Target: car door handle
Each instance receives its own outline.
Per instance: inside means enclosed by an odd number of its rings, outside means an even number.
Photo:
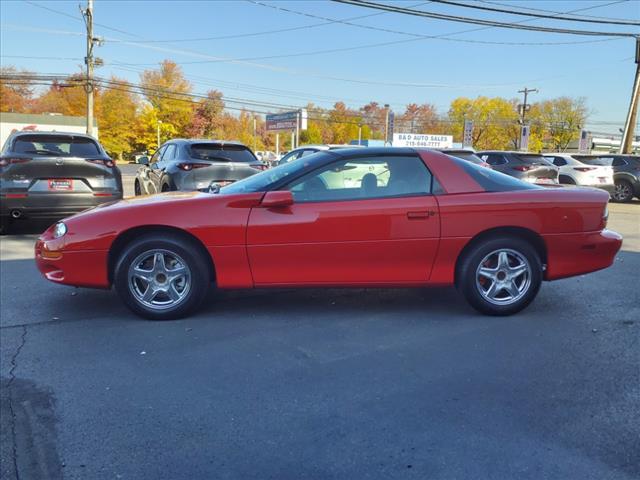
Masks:
[[[425,211],[411,211],[407,213],[407,218],[410,219],[428,219],[430,215],[435,215],[435,212]]]

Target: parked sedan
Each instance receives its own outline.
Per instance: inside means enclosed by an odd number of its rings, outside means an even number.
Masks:
[[[513,151],[482,151],[476,153],[479,157],[490,165],[492,169],[506,174],[527,182],[545,184],[558,184],[558,169],[544,158],[542,155],[530,153]]]
[[[615,189],[612,195],[612,199],[617,202],[630,202],[635,197],[640,199],[640,156],[634,155],[612,154],[599,154],[601,155],[577,156],[579,160],[589,165],[596,166],[605,166],[613,168],[613,178],[615,185]]]
[[[62,284],[99,288],[115,288],[125,304],[137,314],[154,320],[182,317],[200,307],[212,283],[219,289],[301,287],[457,286],[468,302],[482,313],[507,316],[524,308],[536,297],[542,281],[580,275],[610,266],[623,241],[619,234],[606,230],[608,193],[594,189],[546,189],[435,151],[404,148],[372,148],[325,151],[281,165],[222,188],[217,194],[184,192],[129,199],[72,217],[51,227],[38,239],[35,250],[37,266],[47,279]],[[373,171],[386,171],[386,175],[376,176]]]
[[[138,160],[144,165],[138,170],[134,184],[135,195],[140,195],[179,190],[186,191],[200,190],[207,191],[212,183],[223,186],[253,175],[266,168],[266,165],[259,161],[248,147],[240,143],[211,140],[192,140],[176,139],[163,144],[159,150],[149,160],[144,157]]]
[[[569,154],[557,153],[544,154],[545,159],[552,163],[559,168],[559,183],[569,185],[573,185],[584,186],[602,189],[613,195],[615,189],[613,175],[613,169],[611,166],[599,165],[589,165],[578,160]]]
[[[96,139],[87,135],[73,133],[20,131],[9,136],[0,155],[0,215],[2,232],[6,232],[12,222],[19,219],[31,219],[42,218],[54,221],[106,202],[122,199],[122,188],[121,173]]]

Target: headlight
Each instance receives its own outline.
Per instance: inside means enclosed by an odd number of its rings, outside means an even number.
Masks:
[[[53,232],[53,237],[55,238],[59,238],[63,236],[67,233],[67,228],[66,224],[62,222],[58,222],[55,226]]]

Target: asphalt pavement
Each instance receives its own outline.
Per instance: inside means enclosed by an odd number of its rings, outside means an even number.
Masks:
[[[37,225],[0,239],[1,479],[390,479],[640,479],[640,204],[611,205],[610,227],[626,236],[623,247],[612,268],[592,274],[544,284],[536,301],[522,313],[508,318],[483,317],[469,308],[453,289],[261,290],[214,293],[202,313],[181,321],[149,322],[130,314],[112,291],[98,291],[53,285],[39,276],[31,256]]]

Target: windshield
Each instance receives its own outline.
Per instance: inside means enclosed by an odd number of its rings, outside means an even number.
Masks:
[[[192,144],[189,148],[190,156],[195,159],[204,160],[252,163],[258,160],[249,149],[242,145],[217,144],[213,143],[202,143],[200,144]]]
[[[280,165],[276,167],[251,176],[224,187],[220,189],[220,194],[244,193],[266,191],[272,185],[280,182],[287,177],[293,177],[300,173],[305,172],[314,168],[323,161],[328,154],[324,151],[314,153]]]
[[[12,152],[17,153],[58,157],[62,156],[83,157],[94,157],[102,155],[95,141],[89,138],[58,135],[25,135],[15,139]]]

